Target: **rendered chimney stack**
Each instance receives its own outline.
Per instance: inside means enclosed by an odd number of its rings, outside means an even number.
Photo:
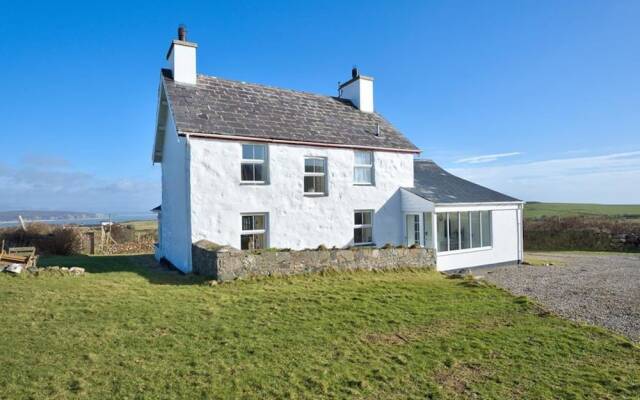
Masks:
[[[348,81],[340,85],[339,88],[340,97],[351,101],[361,111],[370,113],[374,112],[373,85],[373,78],[361,75],[356,67],[354,67],[351,72],[352,78]]]
[[[186,37],[187,31],[185,25],[180,25],[178,29],[178,39],[172,41],[171,45],[167,54],[167,58],[171,69],[173,73],[173,78],[175,82],[190,84],[196,84],[197,80],[196,65],[196,55],[197,43],[187,42]]]

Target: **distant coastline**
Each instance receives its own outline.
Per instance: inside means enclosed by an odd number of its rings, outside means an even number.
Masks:
[[[0,227],[10,227],[19,225],[18,216],[20,214],[26,224],[37,222],[58,225],[79,225],[83,226],[90,225],[98,225],[104,222],[121,222],[145,220],[154,220],[156,215],[150,212],[128,213],[114,213],[110,214],[96,213],[66,212],[26,212],[22,213],[13,211],[7,212],[0,212]]]

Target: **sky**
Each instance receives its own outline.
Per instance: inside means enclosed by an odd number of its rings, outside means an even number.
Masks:
[[[435,160],[453,173],[527,201],[618,203],[640,203],[640,1],[351,1],[324,2],[278,1],[180,1],[69,2],[6,1],[0,14],[0,93],[0,210],[31,209],[106,212],[131,212],[149,210],[160,203],[160,167],[151,163],[160,68],[166,66],[165,54],[180,22],[187,25],[188,39],[198,43],[198,73],[336,96],[338,81],[346,81],[354,64],[366,75],[375,77],[375,108],[423,150],[421,157]]]

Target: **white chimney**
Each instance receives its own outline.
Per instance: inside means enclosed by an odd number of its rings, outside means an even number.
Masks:
[[[364,112],[370,113],[374,112],[373,87],[373,78],[360,75],[358,69],[354,67],[352,70],[352,79],[340,85],[339,86],[339,97],[350,100],[357,108]]]
[[[197,80],[196,69],[196,50],[198,44],[186,41],[186,29],[184,25],[180,25],[178,29],[178,39],[172,41],[172,43],[167,54],[167,60],[169,61],[170,67],[173,73],[173,78],[175,82],[190,84],[196,84]]]

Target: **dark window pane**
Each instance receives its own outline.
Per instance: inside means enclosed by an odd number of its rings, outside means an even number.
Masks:
[[[254,244],[254,249],[263,249],[266,247],[265,234],[255,234],[254,236],[253,234]]]
[[[361,225],[362,223],[362,213],[360,212],[356,212],[354,215],[354,224],[357,225]]]
[[[304,192],[307,193],[313,193],[314,191],[314,182],[313,177],[304,177]]]
[[[371,223],[371,213],[369,212],[364,212],[362,213],[363,217],[363,224],[368,225],[372,224]]]
[[[362,239],[363,229],[361,228],[355,228],[354,231],[354,243],[358,244],[359,243],[363,243],[363,237]]]
[[[312,159],[305,159],[305,172],[310,173],[314,172],[314,160]]]
[[[249,250],[252,243],[252,235],[241,235],[241,249],[244,250]]]
[[[256,215],[252,218],[254,218],[254,228],[252,228],[256,230],[265,229],[265,219],[264,215]]]
[[[253,159],[253,145],[247,144],[243,144],[242,147],[242,158],[247,160],[252,159]]]
[[[317,159],[316,162],[315,168],[315,172],[320,173],[324,173],[325,169],[324,166],[324,160]]]
[[[242,230],[245,231],[253,230],[254,229],[253,224],[254,226],[253,217],[254,216],[242,216]]]
[[[264,181],[263,166],[262,164],[255,164],[253,165],[254,171],[254,180],[257,181]]]
[[[253,165],[251,164],[242,164],[241,167],[241,180],[244,181],[254,181],[254,174]]]
[[[263,145],[254,145],[254,154],[253,158],[259,160],[265,160],[265,146]]]
[[[325,189],[324,180],[326,178],[322,177],[314,177],[314,181],[315,191],[319,193],[324,193],[324,187]]]
[[[363,242],[368,243],[372,242],[372,227],[362,228],[362,236]]]

